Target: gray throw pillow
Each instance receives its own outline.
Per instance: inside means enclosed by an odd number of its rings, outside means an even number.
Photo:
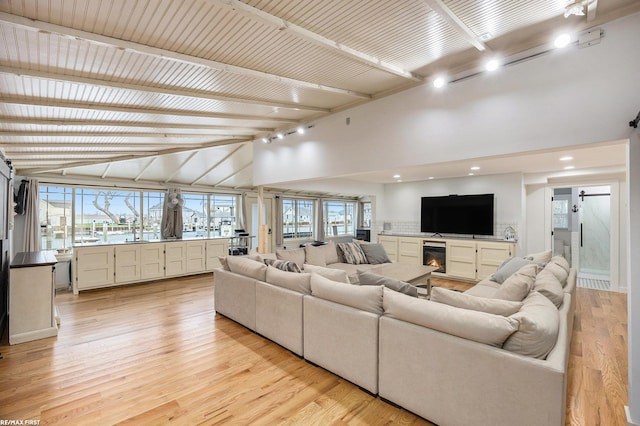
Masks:
[[[382,244],[372,243],[370,244],[361,244],[360,247],[364,253],[367,260],[369,264],[375,264],[392,263],[388,256]]]
[[[503,263],[496,272],[492,276],[491,280],[501,284],[505,281],[524,266],[535,263],[535,262],[521,258],[517,257],[513,257]]]
[[[405,282],[384,276],[369,271],[359,270],[357,272],[359,280],[359,285],[363,286],[364,285],[384,286],[392,290],[409,295],[409,296],[418,297],[417,287]]]
[[[296,263],[292,261],[288,261],[273,259],[264,259],[263,262],[267,265],[283,271],[298,273],[302,272],[300,268]]]

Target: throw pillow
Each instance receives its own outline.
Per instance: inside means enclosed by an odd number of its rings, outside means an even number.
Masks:
[[[533,264],[534,262],[526,259],[515,257],[511,257],[508,261],[504,262],[498,270],[492,276],[491,280],[501,284],[511,276],[522,268],[523,266]]]
[[[344,283],[350,283],[347,272],[342,270],[322,267],[314,265],[304,264],[304,271],[307,272],[320,275],[334,281]]]
[[[528,264],[519,269],[519,270],[508,278],[494,294],[493,298],[518,302],[523,300],[529,293],[533,286],[533,284],[539,268],[538,264]]]
[[[562,305],[564,298],[564,291],[561,283],[551,271],[545,267],[545,268],[536,275],[533,289],[548,298],[558,308]]]
[[[264,263],[260,263],[244,257],[232,256],[228,256],[226,259],[230,271],[242,275],[261,281],[266,281],[266,271],[267,267]]]
[[[532,261],[536,263],[544,265],[550,261],[552,257],[552,250],[546,250],[546,251],[530,254],[526,256],[525,255],[525,259]]]
[[[406,294],[413,297],[418,297],[418,291],[417,287],[405,282],[388,277],[383,276],[369,271],[359,270],[357,272],[359,281],[359,285],[372,285],[379,286],[381,285],[395,291]]]
[[[290,272],[298,273],[302,272],[299,266],[294,262],[290,261],[286,261],[274,259],[264,259],[264,264],[268,265],[280,270]]]
[[[223,269],[227,271],[230,271],[227,261],[225,256],[219,256],[218,258]]]
[[[568,263],[564,259],[563,257],[558,256],[553,258],[546,264],[544,268],[552,273],[560,282],[563,288],[566,284],[569,273]]]
[[[345,263],[354,264],[366,264],[367,260],[365,255],[360,245],[356,243],[350,242],[352,243],[338,243],[337,246],[341,253]]]
[[[325,252],[322,248],[322,246],[309,246],[304,247],[305,253],[306,258],[305,263],[318,266],[326,266],[326,257]]]
[[[559,326],[560,322],[558,309],[544,296],[534,290],[524,301],[524,305],[520,311],[509,317],[516,320],[520,323],[519,329],[504,342],[503,349],[523,355],[541,359],[545,359],[551,350],[555,347],[559,331]]]
[[[388,256],[382,244],[374,243],[369,243],[367,244],[359,244],[362,251],[365,255],[368,264],[373,264],[392,263]]]
[[[338,250],[336,243],[330,240],[329,243],[320,247],[323,252],[324,252],[325,256],[326,265],[330,265],[334,263],[339,263],[340,261],[339,257]]]
[[[383,290],[383,286],[357,286],[336,282],[317,274],[312,274],[311,279],[311,287],[312,295],[320,298],[352,307],[358,309],[381,315],[383,311],[382,308]]]
[[[305,262],[306,257],[304,248],[297,248],[299,249],[283,250],[276,250],[276,256],[278,260],[282,260],[295,262],[302,269]]]
[[[489,345],[500,347],[507,338],[518,329],[518,321],[508,317],[470,310],[462,309],[422,299],[410,297],[384,288],[383,307],[386,316],[430,328],[438,331]]]
[[[311,292],[310,283],[311,273],[297,273],[287,272],[268,265],[266,273],[266,282],[271,284],[304,294],[310,294]]]
[[[433,286],[431,294],[431,301],[441,303],[460,308],[489,313],[497,315],[508,316],[518,312],[524,303],[497,299],[493,299],[475,296],[458,292],[443,288]]]

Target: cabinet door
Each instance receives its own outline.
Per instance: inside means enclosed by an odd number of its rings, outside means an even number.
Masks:
[[[384,248],[388,256],[391,261],[398,261],[398,237],[381,235],[378,235],[378,241]]]
[[[141,249],[140,245],[134,244],[128,244],[130,245],[118,246],[115,247],[115,283],[122,283],[135,281],[139,281],[141,277],[140,268],[140,259]]]
[[[186,274],[186,261],[187,257],[186,252],[186,242],[172,242],[168,243],[165,243],[165,276],[171,276]]]
[[[476,278],[480,280],[494,273],[504,260],[512,256],[514,245],[513,243],[491,242],[477,242],[477,274]]]
[[[187,273],[205,272],[205,263],[206,259],[205,248],[206,246],[205,241],[188,241],[187,244],[187,258],[186,263]]]
[[[216,239],[214,240],[208,240],[206,243],[206,270],[211,271],[217,268],[222,267],[218,257],[227,257],[229,249],[228,239]]]
[[[418,238],[400,237],[398,240],[398,262],[403,263],[417,264],[420,265],[422,264],[422,239]]]
[[[146,244],[141,245],[140,262],[140,267],[141,279],[145,280],[148,279],[156,279],[164,277],[165,273],[164,269],[165,263],[164,244],[160,243]]]
[[[74,248],[75,254],[75,261],[76,281],[77,289],[85,289],[109,286],[114,284],[114,246],[107,246],[105,247],[78,247]]]
[[[474,242],[451,240],[447,240],[446,257],[446,273],[448,276],[461,278],[472,279],[476,279],[476,243]]]

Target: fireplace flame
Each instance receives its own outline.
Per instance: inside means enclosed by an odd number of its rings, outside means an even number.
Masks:
[[[436,259],[432,259],[428,261],[427,265],[439,269],[442,267],[440,265]]]

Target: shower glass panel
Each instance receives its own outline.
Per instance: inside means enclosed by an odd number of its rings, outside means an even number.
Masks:
[[[580,254],[580,265],[579,272],[587,274],[606,277],[610,277],[610,187],[596,187],[592,188],[581,188],[581,193],[580,212],[581,239]]]

